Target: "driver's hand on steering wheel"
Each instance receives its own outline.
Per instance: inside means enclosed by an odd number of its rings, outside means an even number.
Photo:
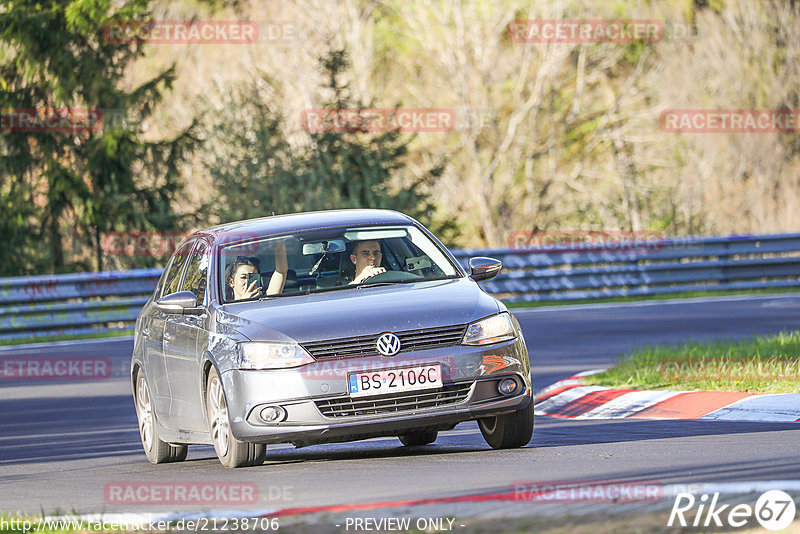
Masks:
[[[366,266],[363,270],[359,276],[355,278],[351,284],[355,284],[363,282],[365,280],[378,274],[386,272],[386,270],[384,267],[372,266]]]

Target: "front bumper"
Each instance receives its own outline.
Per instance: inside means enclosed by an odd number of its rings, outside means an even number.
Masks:
[[[232,433],[240,440],[263,443],[291,442],[297,446],[364,439],[377,436],[397,435],[419,430],[446,430],[463,421],[506,413],[527,407],[532,397],[529,362],[526,348],[521,338],[487,347],[456,346],[401,354],[391,358],[375,356],[315,363],[295,369],[262,371],[232,370],[223,373],[222,378],[228,404]],[[348,374],[359,371],[386,369],[432,363],[441,364],[444,386],[442,390],[413,392],[354,399],[348,397]],[[264,423],[258,415],[265,406],[280,406],[286,413],[285,419],[277,423]],[[497,391],[497,383],[504,378],[514,378],[519,387],[512,395],[504,396]],[[331,405],[340,407],[332,412]]]

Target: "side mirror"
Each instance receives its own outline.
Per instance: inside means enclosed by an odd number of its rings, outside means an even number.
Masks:
[[[156,302],[156,306],[163,312],[171,314],[192,315],[197,314],[197,297],[192,291],[182,291],[170,294],[163,297]]]
[[[470,278],[476,281],[488,280],[496,276],[500,271],[502,267],[502,262],[496,259],[487,257],[474,257],[469,259],[470,274]]]

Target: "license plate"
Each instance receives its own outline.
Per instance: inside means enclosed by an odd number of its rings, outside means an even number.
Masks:
[[[429,389],[437,389],[442,387],[441,371],[439,363],[430,365],[348,374],[350,397],[368,396]]]

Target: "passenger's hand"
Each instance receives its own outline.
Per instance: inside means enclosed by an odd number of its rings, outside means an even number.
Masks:
[[[255,298],[261,295],[261,287],[256,285],[257,280],[253,280],[245,289],[242,296],[243,299]]]
[[[354,279],[353,283],[358,283],[362,282],[367,279],[378,274],[386,272],[386,269],[382,267],[368,266],[362,272],[358,277]]]

